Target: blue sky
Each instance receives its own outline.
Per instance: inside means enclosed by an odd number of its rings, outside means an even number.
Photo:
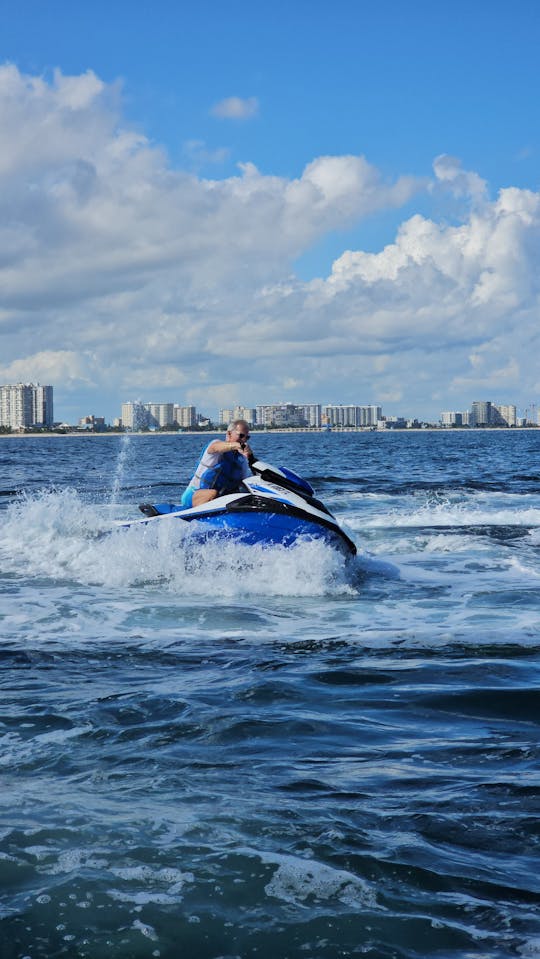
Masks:
[[[0,364],[2,378],[60,376],[70,385],[56,387],[58,417],[73,418],[91,412],[113,418],[123,399],[192,401],[209,414],[229,402],[314,401],[381,402],[386,412],[435,417],[442,408],[464,408],[479,397],[528,406],[540,381],[527,356],[523,326],[538,319],[534,248],[538,236],[537,209],[523,200],[539,191],[540,4],[528,0],[441,4],[423,2],[227,2],[37,2],[2,0],[0,7],[0,64],[13,66],[21,77],[42,78],[52,95],[42,108],[50,126],[67,107],[55,77],[96,77],[101,84],[70,126],[65,155],[37,157],[31,178],[49,197],[53,168],[61,179],[74,159],[95,169],[102,186],[108,180],[88,136],[99,121],[102,153],[120,128],[145,139],[140,149],[153,168],[146,186],[156,189],[157,162],[160,199],[169,175],[180,224],[189,225],[189,194],[179,197],[177,177],[189,174],[205,194],[197,216],[208,214],[209,234],[231,217],[213,250],[201,236],[173,251],[160,263],[154,250],[143,267],[138,298],[126,262],[114,276],[114,250],[109,263],[96,263],[96,290],[86,284],[78,302],[71,292],[82,269],[75,254],[53,289],[40,282],[43,310],[14,297],[4,330],[14,321],[35,330],[40,348],[7,334]],[[129,358],[122,364],[119,338],[109,346],[118,361],[106,364],[87,334],[96,313],[106,337],[105,311],[116,330],[130,323],[145,334],[152,323],[151,293],[159,288],[159,322],[179,332],[166,357],[149,365],[147,383],[138,357],[137,376],[129,376]],[[310,165],[325,157],[363,157],[371,172],[336,192],[329,180],[344,175],[340,167],[324,168],[325,213],[313,223],[308,203],[297,212],[299,233],[280,248],[283,204]],[[515,273],[508,277],[502,255],[469,264],[459,276],[449,264],[459,238],[452,230],[469,229],[468,252],[482,240],[491,251],[501,243],[502,215],[506,242],[516,235],[507,218],[519,219]],[[221,376],[230,348],[213,335],[217,318],[247,336],[257,375]],[[2,137],[23,141],[29,123],[40,124],[35,90],[31,111],[24,82],[17,90],[18,118],[11,99]],[[251,236],[248,263],[240,240],[233,256],[227,242],[246,210],[246,194],[261,233]],[[427,242],[425,223],[437,225],[436,277],[430,285],[427,248],[415,259],[419,234]],[[42,230],[13,207],[21,195],[16,188],[3,222],[26,223],[38,272],[35,238]],[[452,288],[452,304],[433,321],[439,335],[427,336],[425,317]],[[245,175],[246,164],[258,169],[259,182],[238,198],[234,180]],[[433,162],[442,155],[455,158],[451,174],[434,176]],[[382,254],[404,230],[408,238],[397,259]],[[30,175],[13,161],[4,189]],[[327,350],[310,347],[311,307],[320,343],[327,339]],[[149,214],[141,210],[134,222],[142,245]],[[387,320],[395,303],[409,300],[399,323]],[[87,243],[101,243],[89,208]],[[280,356],[275,344],[290,337],[295,347]],[[78,218],[80,256],[85,256],[84,223]],[[337,261],[341,286],[327,284]],[[503,337],[515,326],[524,345]],[[219,207],[209,209],[208,193],[220,196]],[[487,297],[485,275],[497,275]],[[510,204],[496,207],[502,189]],[[361,255],[345,264],[346,250]],[[391,190],[409,178],[409,189]],[[20,269],[30,260],[21,249]],[[73,220],[64,205],[62,222]],[[413,301],[411,286],[424,292]],[[368,264],[361,253],[380,257]]]

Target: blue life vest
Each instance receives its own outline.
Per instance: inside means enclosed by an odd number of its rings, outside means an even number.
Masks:
[[[236,451],[231,451],[220,454],[208,454],[208,446],[203,453],[190,484],[194,489],[216,489],[219,496],[236,491],[241,484],[243,479],[251,473],[246,458]],[[208,465],[208,461],[213,459],[219,455],[218,461],[212,465]]]

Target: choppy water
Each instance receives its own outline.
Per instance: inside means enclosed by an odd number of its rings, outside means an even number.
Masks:
[[[539,757],[540,543],[540,431],[483,433],[264,435],[252,443],[261,458],[298,469],[351,532],[360,554],[348,567],[326,547],[307,543],[291,550],[194,544],[174,523],[158,533],[151,526],[101,535],[115,518],[135,515],[138,501],[176,499],[203,445],[200,436],[0,439],[0,448],[0,952],[2,959],[55,957],[325,959],[337,957],[524,957],[540,957]]]

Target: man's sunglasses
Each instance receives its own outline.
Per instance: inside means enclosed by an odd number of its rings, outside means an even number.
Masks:
[[[248,434],[235,430],[235,431],[240,438],[241,439],[245,439],[249,438],[249,432]]]

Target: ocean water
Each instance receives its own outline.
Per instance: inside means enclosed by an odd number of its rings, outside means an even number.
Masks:
[[[117,959],[331,959],[359,956],[375,959],[540,957],[539,763],[540,691],[540,431],[254,435],[258,457],[304,474],[357,543],[358,557],[348,563],[321,544],[305,542],[290,550],[195,543],[179,523],[111,531],[113,520],[138,515],[138,502],[177,500],[203,445],[198,436],[4,438],[0,440],[0,948],[1,959]]]

